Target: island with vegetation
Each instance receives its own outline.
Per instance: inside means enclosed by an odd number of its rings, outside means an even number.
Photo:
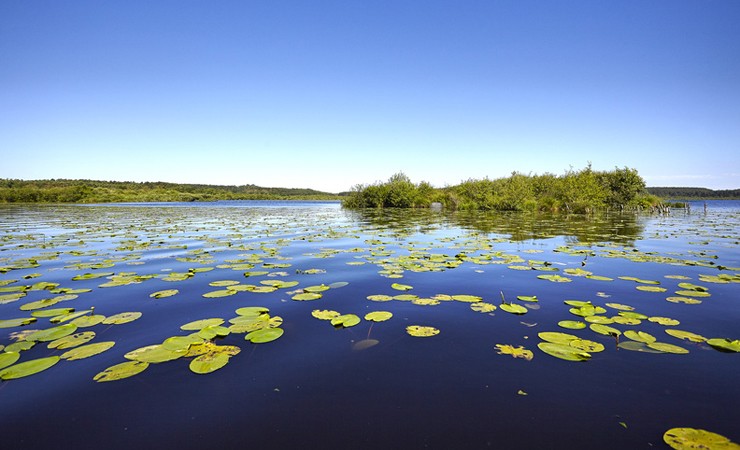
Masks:
[[[557,211],[583,213],[610,208],[623,209],[657,208],[662,204],[661,198],[648,192],[644,181],[635,169],[617,168],[611,171],[595,171],[590,165],[581,170],[570,170],[559,176],[551,174],[537,175],[526,175],[515,172],[508,177],[495,179],[468,180],[454,186],[435,188],[426,182],[414,183],[402,172],[392,176],[387,182],[356,186],[342,203],[347,208],[428,207],[435,205],[449,209],[464,210],[537,211]]]

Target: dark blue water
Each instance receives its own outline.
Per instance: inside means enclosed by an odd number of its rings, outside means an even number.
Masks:
[[[116,346],[103,354],[77,361],[61,361],[46,372],[0,384],[0,429],[7,448],[249,448],[372,448],[629,449],[661,447],[663,432],[676,426],[707,429],[737,440],[740,355],[673,338],[663,331],[671,327],[711,337],[740,338],[738,283],[718,284],[699,281],[699,276],[739,273],[738,202],[709,203],[664,215],[565,216],[414,211],[344,211],[337,204],[225,202],[213,204],[189,204],[1,207],[0,225],[0,280],[18,280],[8,286],[46,281],[93,291],[52,307],[69,306],[106,315],[139,310],[143,318],[129,324],[92,326],[97,341],[115,340]],[[285,335],[272,343],[254,345],[235,333],[218,342],[242,348],[226,367],[205,376],[188,371],[189,358],[153,365],[134,378],[99,384],[91,378],[109,366],[124,362],[124,353],[186,332],[178,328],[188,321],[211,317],[232,318],[241,306],[266,306],[272,316],[282,316]],[[668,327],[647,321],[635,326],[611,324],[622,331],[638,329],[690,351],[685,355],[640,353],[617,349],[615,339],[589,330],[560,329],[558,320],[579,320],[562,301],[571,299],[628,304],[644,315],[674,318],[681,324]],[[539,300],[525,315],[511,315],[499,309],[488,315],[472,311],[468,303],[445,301],[431,307],[403,301],[371,302],[367,295],[402,293],[389,287],[395,282],[411,285],[416,296],[471,294],[497,305],[518,295],[536,295]],[[297,302],[284,289],[265,294],[246,292],[223,298],[202,298],[216,279],[252,284],[271,279],[300,281],[299,287],[345,281],[348,286],[328,290],[320,300]],[[581,363],[559,360],[536,349],[541,331],[562,331],[605,344],[606,350]],[[389,321],[340,329],[310,316],[315,308],[360,315],[381,309],[395,314]],[[137,284],[101,289],[104,279],[70,281],[76,274],[98,271],[158,276]],[[288,263],[289,268],[265,269],[273,276],[247,277],[227,265],[257,253],[265,263]],[[683,281],[708,287],[711,295],[696,306],[667,302]],[[47,291],[30,291],[25,298],[0,305],[0,319],[29,316],[20,305],[55,296]],[[441,254],[460,265],[435,272],[412,272],[413,262]],[[532,362],[496,354],[495,344],[521,345],[535,352]],[[634,281],[620,280],[619,275],[658,281],[666,293],[641,292]],[[178,283],[161,280],[166,274],[201,267],[215,268]],[[404,331],[411,324],[435,326],[441,334],[430,338],[413,338]],[[50,327],[46,318],[24,328],[0,329],[0,345],[12,344],[10,332]],[[580,268],[615,279],[609,283],[565,274],[567,268]],[[40,344],[21,355],[21,361],[63,353]],[[540,266],[545,261],[559,272],[509,269],[513,265]],[[154,300],[148,294],[165,289],[180,289],[177,296]],[[553,283],[536,277],[555,273],[571,278],[571,283]],[[363,351],[353,351],[353,344],[369,337],[380,343]],[[81,269],[76,264],[113,263],[110,269]],[[39,267],[8,270],[31,258],[38,261]],[[403,278],[386,278],[384,270],[401,273]],[[323,269],[323,274],[302,274],[307,269]],[[607,308],[610,318],[619,311]]]

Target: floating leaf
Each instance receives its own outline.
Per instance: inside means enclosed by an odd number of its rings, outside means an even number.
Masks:
[[[300,293],[293,296],[291,300],[302,301],[307,301],[316,300],[322,298],[322,293],[304,292],[304,293]]]
[[[632,351],[648,353],[663,353],[663,352],[656,350],[648,348],[644,342],[630,341],[626,341],[618,343],[618,348]]]
[[[366,297],[369,300],[378,302],[382,302],[389,301],[393,300],[393,297],[386,295],[381,294],[377,294],[375,295],[370,295]]]
[[[417,300],[420,298],[416,295],[412,294],[398,294],[400,295],[393,296],[392,299],[402,301],[412,301]]]
[[[0,353],[0,369],[13,365],[20,357],[20,353],[11,351],[12,352],[4,352]]]
[[[73,324],[80,328],[89,327],[102,323],[106,318],[106,316],[100,315],[96,315],[87,315],[79,317],[71,321],[70,324]]]
[[[284,334],[284,330],[281,328],[265,328],[260,330],[259,330],[248,333],[245,337],[245,340],[249,340],[253,343],[265,343],[273,341],[279,338]]]
[[[341,315],[339,312],[331,310],[313,310],[311,314],[314,317],[321,320],[330,320],[340,316]]]
[[[740,445],[721,435],[701,429],[687,428],[672,428],[664,433],[663,440],[667,444],[672,448],[678,450],[702,449],[713,450],[740,450]]]
[[[609,324],[614,323],[613,319],[608,317],[597,315],[593,315],[589,316],[586,316],[584,319],[585,321],[590,323]]]
[[[175,295],[179,293],[179,290],[175,289],[167,289],[169,290],[165,290],[157,291],[149,295],[149,297],[157,299],[162,298],[170,297]]]
[[[682,354],[686,354],[690,352],[682,347],[671,344],[658,342],[647,343],[647,347],[667,353]]]
[[[52,356],[48,357],[31,360],[13,365],[0,370],[0,379],[7,380],[21,378],[35,374],[45,370],[53,366],[60,360],[60,356]]]
[[[239,291],[228,289],[221,289],[223,290],[218,290],[207,292],[202,295],[202,297],[207,298],[219,298],[234,295]]]
[[[493,304],[488,303],[484,302],[471,303],[470,308],[474,311],[482,313],[488,313],[493,311],[497,309],[497,307]]]
[[[667,289],[662,287],[656,286],[637,286],[636,289],[641,291],[650,292],[658,292],[658,293],[667,291]]]
[[[548,342],[538,342],[538,347],[541,351],[557,358],[569,361],[586,361],[591,358],[591,354],[579,350],[568,345]]]
[[[185,324],[180,327],[181,330],[193,330],[198,331],[208,326],[215,325],[220,325],[224,323],[224,320],[220,318],[210,318],[208,319],[204,319],[198,320],[191,322]]]
[[[50,342],[47,346],[49,348],[64,349],[76,347],[80,345],[84,344],[88,342],[94,338],[96,334],[92,331],[84,331],[86,332],[77,333],[66,336],[55,340]]]
[[[553,282],[563,283],[564,282],[569,282],[573,281],[569,278],[554,274],[548,274],[544,275],[538,275],[537,278]]]
[[[357,315],[351,314],[344,314],[331,319],[331,324],[336,327],[342,327],[346,328],[354,326],[360,323],[361,319]]]
[[[219,280],[208,283],[209,286],[216,287],[224,287],[241,284],[240,283],[239,281],[231,280]]]
[[[656,342],[656,338],[652,335],[648,333],[641,331],[629,330],[624,332],[624,336],[631,340],[648,344]]]
[[[622,311],[633,311],[635,308],[631,306],[618,303],[606,303],[606,306],[615,309]]]
[[[613,316],[612,319],[614,323],[625,325],[637,325],[643,322],[639,319],[623,317],[624,316]]]
[[[36,345],[36,341],[20,341],[9,345],[5,347],[4,352],[17,352],[24,351],[28,350],[32,348]]]
[[[713,338],[706,341],[709,345],[718,350],[728,352],[740,352],[740,340],[732,340],[725,338]]]
[[[541,332],[537,334],[539,338],[543,340],[548,342],[555,343],[569,344],[573,340],[579,339],[577,336],[570,334],[558,332]]]
[[[68,360],[77,360],[90,357],[101,353],[109,349],[115,345],[115,342],[111,341],[106,341],[97,343],[89,344],[74,348],[62,354],[60,358]]]
[[[177,359],[185,355],[186,351],[181,349],[173,350],[169,349],[163,345],[158,344],[144,347],[128,352],[123,356],[127,359],[150,363],[159,363]]]
[[[510,303],[503,303],[499,305],[502,310],[512,314],[517,314],[519,315],[524,314],[528,312],[527,308],[521,305]]]
[[[311,293],[319,293],[330,289],[330,287],[326,285],[323,284],[321,285],[310,286],[303,288],[304,292]]]
[[[505,344],[496,344],[495,346],[498,350],[497,354],[504,354],[513,356],[515,358],[522,358],[530,361],[533,359],[534,355],[532,351],[526,349],[522,346],[515,347],[511,345]]]
[[[618,329],[601,324],[592,324],[588,327],[593,331],[603,335],[618,336],[622,333]]]
[[[389,320],[393,315],[391,312],[385,311],[377,311],[368,313],[364,316],[365,320],[377,322],[381,322]]]
[[[429,326],[410,325],[406,327],[406,332],[410,335],[416,337],[429,337],[434,336],[440,333],[439,329]]]
[[[701,304],[702,302],[701,300],[685,297],[671,296],[673,297],[667,297],[666,300],[673,303],[695,304]]]
[[[74,311],[74,308],[54,308],[56,309],[38,310],[34,311],[30,314],[34,317],[40,318],[53,317],[70,314]]]
[[[142,372],[149,366],[149,363],[140,361],[129,361],[112,366],[97,374],[93,378],[93,380],[99,382],[105,382],[123,379],[133,376]]]
[[[192,360],[189,365],[189,369],[193,372],[199,374],[205,374],[210,373],[223,367],[229,362],[230,358],[228,354],[221,352],[216,352],[214,353],[206,353],[199,356]]]
[[[253,306],[255,307],[243,307],[236,310],[235,313],[241,316],[256,317],[268,313],[269,309],[265,307]]]
[[[471,303],[481,302],[482,298],[478,296],[461,294],[462,295],[452,295],[452,299],[457,301]]]
[[[586,328],[586,324],[584,322],[576,321],[565,320],[563,321],[558,322],[558,325],[564,328],[568,329],[572,329],[574,330]]]
[[[537,296],[527,296],[519,295],[521,296],[517,296],[517,299],[521,301],[530,302],[538,302],[538,300]]]
[[[36,321],[37,319],[34,317],[30,317],[28,318],[20,318],[0,320],[0,328],[12,328],[27,325]]]
[[[77,330],[77,326],[73,324],[65,324],[59,326],[37,331],[26,336],[26,341],[39,341],[41,342],[52,341],[71,334]]]
[[[670,335],[677,338],[690,341],[699,343],[707,341],[707,338],[697,334],[690,332],[674,329],[666,329],[665,332]]]
[[[594,341],[583,339],[577,339],[570,341],[568,345],[578,350],[591,353],[604,351],[605,348],[603,344]]]
[[[621,312],[617,314],[622,317],[641,320],[648,319],[648,316],[647,316],[643,314],[630,311],[625,311],[627,312]]]
[[[594,275],[586,275],[587,280],[588,279],[600,281],[613,281],[613,278],[608,277],[604,276]]]
[[[679,324],[681,323],[677,320],[665,317],[659,317],[655,316],[657,317],[650,317],[648,320],[651,322],[657,323],[661,325],[670,326],[680,325]]]
[[[391,286],[392,289],[404,291],[413,289],[413,287],[409,285],[406,285],[397,283],[393,283]]]
[[[142,316],[142,312],[122,312],[106,318],[102,323],[105,324],[123,324],[131,322],[138,319]]]
[[[712,295],[708,292],[695,291],[687,290],[677,290],[679,291],[675,291],[675,294],[679,296],[694,297],[699,297],[706,298],[704,297],[709,297]]]

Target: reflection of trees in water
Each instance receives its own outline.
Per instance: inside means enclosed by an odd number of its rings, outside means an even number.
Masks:
[[[629,245],[642,236],[645,228],[646,216],[635,213],[608,213],[584,215],[576,214],[466,211],[436,211],[425,209],[367,209],[345,211],[349,218],[372,227],[379,231],[386,231],[396,237],[409,236],[416,233],[425,234],[434,231],[443,226],[451,226],[481,233],[506,235],[515,241],[521,241],[561,236],[574,243],[611,242]]]

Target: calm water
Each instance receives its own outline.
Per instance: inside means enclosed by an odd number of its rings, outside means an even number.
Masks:
[[[693,427],[718,432],[738,443],[740,355],[670,337],[664,330],[672,327],[712,338],[740,339],[739,285],[702,282],[699,276],[740,273],[739,202],[709,202],[705,214],[702,201],[668,216],[611,214],[597,217],[419,211],[346,211],[333,203],[225,202],[209,204],[175,204],[0,207],[0,273],[0,280],[18,280],[6,286],[53,282],[63,287],[93,289],[50,308],[68,306],[109,316],[126,310],[144,313],[138,321],[120,325],[95,325],[96,340],[117,342],[108,352],[78,361],[64,361],[37,375],[0,383],[0,426],[4,448],[269,448],[368,448],[633,449],[663,447],[662,434],[671,427]],[[93,382],[93,375],[125,360],[124,353],[190,332],[178,328],[189,321],[212,317],[228,319],[242,306],[264,306],[283,319],[284,336],[267,344],[253,344],[234,333],[218,342],[242,348],[224,368],[203,376],[188,371],[189,358],[153,365],[132,378],[106,383]],[[610,325],[622,331],[639,330],[689,350],[689,354],[645,353],[617,349],[615,339],[589,330],[567,330],[556,325],[561,320],[584,320],[570,312],[564,300],[584,300],[602,306],[612,302],[632,306],[639,313],[679,320],[680,325],[666,326],[646,320],[637,325]],[[404,301],[373,302],[367,295],[399,295],[392,282],[413,286],[409,293],[426,299],[437,294],[471,294],[499,306],[502,295],[529,308],[525,315],[474,312],[468,303],[450,300],[427,306]],[[538,350],[539,331],[565,332],[606,345],[587,362],[561,361]],[[299,286],[268,293],[243,292],[223,298],[202,298],[220,279],[255,285],[266,280],[299,281]],[[310,315],[317,308],[358,315],[381,310],[395,314],[389,321],[338,329]],[[97,271],[155,276],[138,284],[101,288],[106,278],[72,281],[73,276]],[[683,281],[707,287],[711,295],[697,305],[668,302]],[[31,316],[20,306],[56,295],[43,290],[0,305],[0,319]],[[296,288],[347,281],[313,301],[292,301]],[[535,353],[532,361],[496,354],[495,344],[521,345]],[[12,344],[11,332],[52,327],[45,317],[26,327],[0,329],[0,345]],[[413,338],[404,331],[409,324],[438,327],[440,334],[429,338]],[[21,361],[62,354],[41,343],[21,354]],[[645,292],[621,275],[659,281],[665,292]],[[167,273],[212,268],[177,283],[163,280]],[[567,274],[564,270],[580,268],[614,281],[601,281]],[[259,260],[250,271],[268,271],[265,275],[245,278],[243,265],[251,258]],[[154,299],[149,294],[168,288],[181,291],[173,297]],[[557,273],[573,281],[557,284],[537,277]],[[370,338],[379,342],[366,350],[353,349],[354,343]],[[516,301],[518,295],[537,296],[538,303]],[[441,261],[432,271],[420,271],[428,261]],[[39,266],[19,268],[31,259]],[[620,311],[607,307],[606,317]]]

